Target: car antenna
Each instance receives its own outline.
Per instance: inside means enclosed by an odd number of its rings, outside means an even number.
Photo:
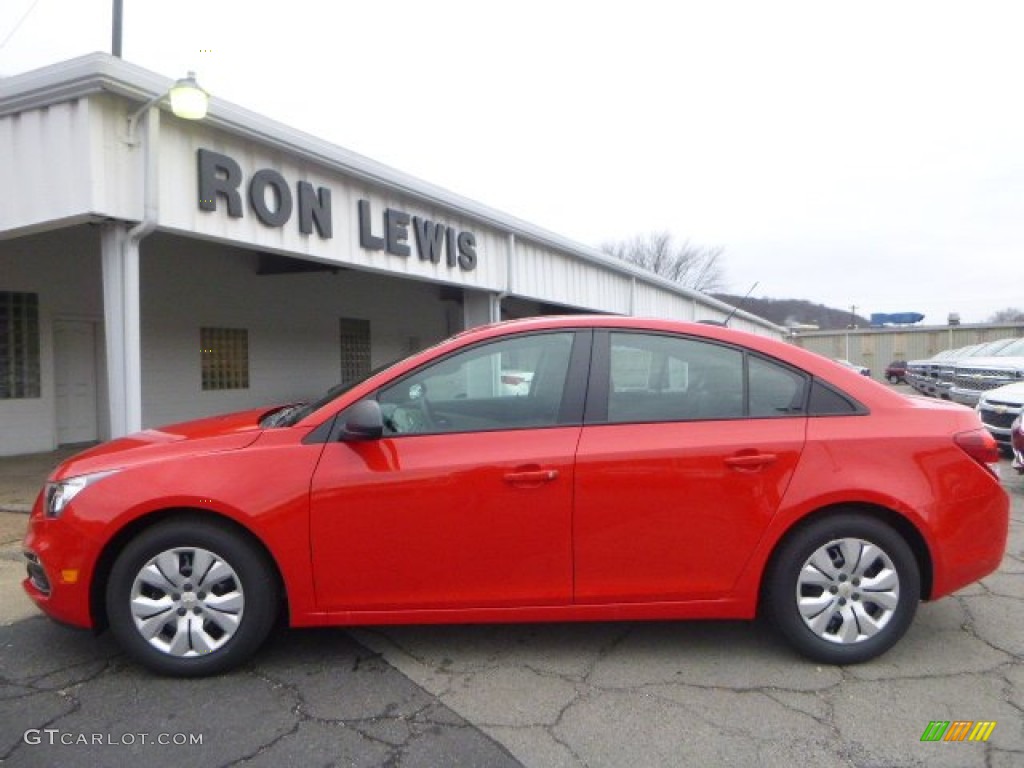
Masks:
[[[753,291],[758,285],[760,281],[755,281],[755,282],[741,300],[732,310],[722,323],[723,326],[727,326],[732,317],[736,314],[749,297]]]

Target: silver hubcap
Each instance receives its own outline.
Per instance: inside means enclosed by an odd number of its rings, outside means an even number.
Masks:
[[[177,657],[199,656],[216,650],[230,640],[240,624],[244,607],[244,596],[240,580],[231,566],[213,552],[199,548],[174,548],[161,553],[146,563],[133,581],[130,601],[133,618],[138,632],[152,646],[163,653]]]
[[[801,617],[808,628],[822,639],[839,644],[851,644],[867,640],[883,629],[891,619],[899,603],[899,579],[895,567],[886,552],[871,542],[854,538],[845,538],[831,541],[816,550],[803,565],[797,581],[796,598]]]

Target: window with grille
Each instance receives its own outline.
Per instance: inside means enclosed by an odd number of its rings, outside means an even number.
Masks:
[[[202,390],[249,389],[248,333],[246,329],[221,328],[200,328],[200,335],[202,366]]]
[[[341,318],[340,323],[341,383],[344,384],[362,379],[368,375],[371,369],[370,360],[370,324],[368,320],[347,318]]]
[[[40,352],[38,294],[0,291],[0,399],[40,398]]]

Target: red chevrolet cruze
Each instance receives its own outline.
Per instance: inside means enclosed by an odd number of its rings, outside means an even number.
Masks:
[[[179,675],[216,674],[250,657],[282,613],[292,626],[601,620],[752,618],[760,609],[801,653],[828,664],[861,662],[889,649],[906,630],[921,599],[939,598],[996,570],[1006,546],[1009,501],[996,476],[998,448],[972,411],[959,405],[908,398],[822,357],[777,341],[715,326],[616,317],[564,317],[510,322],[469,331],[310,403],[232,415],[142,432],[89,450],[58,467],[35,504],[25,543],[28,594],[50,616],[78,627],[110,628],[129,654],[155,671]]]

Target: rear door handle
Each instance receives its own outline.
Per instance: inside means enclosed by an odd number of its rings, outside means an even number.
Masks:
[[[725,459],[725,464],[729,467],[741,471],[755,471],[774,463],[778,458],[776,454],[760,453],[746,453],[739,455],[730,457]]]
[[[540,469],[534,470],[527,470],[515,471],[504,474],[505,481],[516,487],[537,487],[555,480],[559,477],[559,471],[555,469]]]

